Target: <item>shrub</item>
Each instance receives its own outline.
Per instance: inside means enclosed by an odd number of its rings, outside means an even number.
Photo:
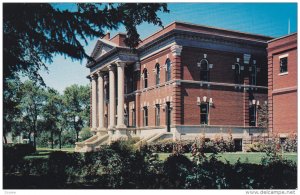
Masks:
[[[34,153],[36,151],[34,147],[32,145],[28,144],[6,144],[8,145],[3,145],[3,167],[6,172],[14,172],[16,167],[22,160],[24,156]]]
[[[164,163],[164,172],[170,182],[171,186],[168,187],[171,188],[180,188],[184,185],[185,181],[185,179],[187,176],[191,171],[193,167],[193,163],[185,156],[180,154],[176,155],[170,155],[166,160]]]
[[[278,137],[273,137],[266,140],[260,140],[248,145],[246,149],[247,152],[271,152],[269,151],[276,152],[280,152],[278,151],[287,152],[297,152],[297,137],[295,136],[289,136],[291,137],[287,137],[282,143]]]

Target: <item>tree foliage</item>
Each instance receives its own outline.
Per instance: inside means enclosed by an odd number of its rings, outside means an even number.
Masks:
[[[87,44],[88,38],[100,37],[104,36],[105,29],[117,29],[120,25],[124,25],[127,31],[127,37],[125,41],[130,47],[136,46],[140,40],[136,27],[144,22],[152,23],[156,25],[162,26],[162,22],[157,15],[158,11],[168,12],[167,5],[154,3],[150,4],[142,3],[124,3],[110,4],[110,10],[108,4],[88,3],[82,3],[74,4],[75,9],[71,10],[55,7],[48,3],[5,3],[3,6],[3,43],[4,49],[3,53],[4,57],[4,79],[18,77],[18,73],[23,73],[34,80],[43,81],[38,71],[43,68],[47,69],[45,62],[52,62],[53,56],[57,54],[67,56],[75,60],[81,60],[85,58],[92,60],[85,51],[81,41]]]
[[[21,84],[20,91],[22,97],[19,105],[18,106],[22,113],[21,120],[20,118],[22,125],[23,129],[29,134],[29,137],[33,135],[33,145],[36,146],[36,138],[38,131],[38,119],[42,117],[42,113],[43,105],[46,99],[45,95],[44,94],[44,89],[37,85],[31,81],[25,81],[25,82]]]
[[[8,143],[6,137],[7,133],[12,132],[16,135],[19,133],[15,131],[18,124],[18,118],[20,117],[21,113],[20,108],[19,110],[18,105],[19,103],[21,98],[19,92],[18,94],[19,88],[19,80],[15,79],[16,80],[7,80],[7,90],[3,90],[3,108],[4,106],[3,113],[3,135],[4,143]]]
[[[89,114],[90,108],[89,110],[90,92],[90,87],[88,86],[79,86],[75,84],[68,87],[66,88],[64,92],[64,103],[68,109],[67,110],[67,116],[69,123],[75,131],[76,133],[76,141],[78,141],[79,133],[80,130],[85,126],[89,126]]]

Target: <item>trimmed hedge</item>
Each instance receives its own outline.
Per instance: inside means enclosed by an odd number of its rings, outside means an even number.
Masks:
[[[153,154],[146,147],[138,152],[125,142],[115,142],[111,146],[103,147],[99,152],[83,153],[85,154],[77,153],[55,152],[51,153],[49,159],[37,159],[33,158],[19,161],[11,170],[4,169],[4,189],[77,189],[131,189],[135,188],[140,189],[238,189],[293,189],[297,188],[297,166],[294,162],[281,159],[272,153],[266,158],[261,165],[257,165],[237,162],[236,164],[224,163],[218,160],[215,155],[208,157],[203,157],[200,153],[196,153],[192,161],[179,153],[175,153],[171,155],[163,162],[158,160],[158,156]]]

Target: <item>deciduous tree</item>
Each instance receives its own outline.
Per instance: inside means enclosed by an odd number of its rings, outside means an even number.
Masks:
[[[89,121],[89,117],[90,95],[90,87],[88,86],[79,86],[75,84],[71,86],[66,88],[64,92],[64,102],[67,108],[67,113],[69,124],[71,124],[76,133],[76,140],[78,143],[79,132],[84,126],[88,126]]]

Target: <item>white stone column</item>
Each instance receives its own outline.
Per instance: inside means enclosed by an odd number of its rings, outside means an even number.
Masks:
[[[109,129],[113,129],[115,126],[115,118],[116,114],[115,105],[116,103],[115,98],[116,100],[115,93],[115,69],[113,65],[109,65],[108,67],[109,71],[109,117],[110,115],[109,122]]]
[[[117,121],[117,128],[126,128],[126,126],[124,123],[124,68],[126,64],[125,62],[117,62],[118,81],[118,107],[117,116],[118,114]]]
[[[92,129],[90,130],[94,131],[98,128],[96,127],[97,123],[96,124],[97,117],[97,107],[96,109],[97,102],[96,104],[97,100],[97,88],[96,90],[97,84],[97,76],[95,75],[91,75],[92,85]]]
[[[104,127],[104,73],[99,71],[98,73],[97,71],[98,77],[98,108],[99,116],[98,121],[98,131],[106,129]]]

